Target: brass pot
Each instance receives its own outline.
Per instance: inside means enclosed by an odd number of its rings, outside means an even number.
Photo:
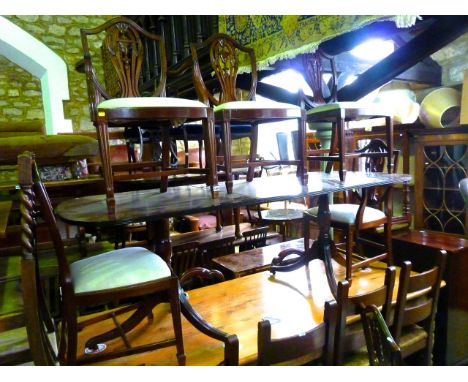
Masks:
[[[440,87],[427,93],[422,100],[419,115],[419,119],[425,126],[433,128],[441,128],[455,126],[459,125],[460,116],[461,100],[460,92],[455,89],[447,87]]]

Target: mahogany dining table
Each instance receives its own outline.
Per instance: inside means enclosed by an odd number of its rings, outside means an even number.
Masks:
[[[325,269],[328,282],[334,296],[336,292],[336,279],[333,273],[331,261],[333,248],[330,230],[329,195],[336,192],[379,186],[389,186],[394,184],[405,183],[411,180],[411,175],[357,171],[348,173],[344,181],[340,180],[337,172],[308,172],[308,184],[303,186],[295,175],[270,176],[255,178],[250,182],[243,180],[234,181],[233,192],[229,194],[221,188],[217,197],[213,198],[210,188],[205,185],[194,185],[173,187],[162,193],[157,189],[129,191],[115,194],[115,204],[109,209],[105,194],[80,197],[64,201],[57,206],[55,212],[65,223],[85,227],[116,227],[138,222],[146,222],[147,236],[150,249],[169,262],[171,255],[171,243],[169,227],[169,218],[183,215],[254,205],[271,202],[302,198],[307,196],[318,197],[318,222],[319,234],[312,247],[305,246],[305,255],[295,264],[291,264],[285,267],[277,266],[277,270],[289,271],[317,258],[325,262]],[[305,228],[304,233],[310,231]]]

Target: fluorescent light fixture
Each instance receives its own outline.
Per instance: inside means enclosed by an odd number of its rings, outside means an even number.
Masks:
[[[350,51],[351,54],[355,56],[364,60],[373,61],[381,60],[390,54],[394,51],[394,45],[393,41],[389,40],[375,39],[370,39],[359,45]]]

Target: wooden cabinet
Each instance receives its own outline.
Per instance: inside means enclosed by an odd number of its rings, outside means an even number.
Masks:
[[[467,210],[458,188],[459,181],[467,176],[468,166],[468,126],[455,128],[439,129],[417,129],[408,131],[410,141],[414,148],[415,163],[414,184],[414,228],[419,229],[424,229],[467,236],[468,230]]]
[[[415,229],[423,229],[461,235],[468,237],[468,217],[466,209],[458,188],[458,182],[468,174],[468,124],[451,128],[426,128],[421,125],[412,125],[395,125],[394,130],[395,148],[400,149],[399,173],[409,173],[414,177],[410,188],[407,206],[402,205],[401,209],[410,208],[413,218],[413,225]],[[348,145],[356,148],[361,140],[383,137],[383,128],[375,127],[370,132],[359,128],[348,132]]]

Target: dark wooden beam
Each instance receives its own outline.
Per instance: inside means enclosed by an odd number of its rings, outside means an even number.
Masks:
[[[406,44],[384,59],[360,75],[358,79],[351,84],[338,91],[338,99],[341,101],[354,101],[361,98],[382,85],[393,79],[419,62],[431,54],[437,51],[464,33],[468,30],[468,16],[441,16],[426,30],[411,40]]]

